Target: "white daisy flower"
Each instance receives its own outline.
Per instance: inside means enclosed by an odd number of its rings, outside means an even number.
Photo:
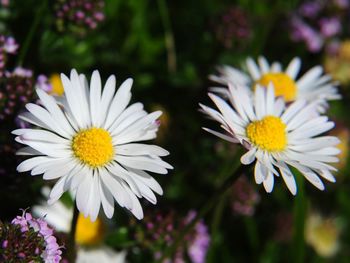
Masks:
[[[28,146],[18,151],[18,155],[28,155],[32,157],[24,161],[16,168],[20,172],[31,171],[32,175],[42,174],[45,180],[59,179],[51,191],[48,203],[52,204],[58,200],[65,191],[70,190],[75,192],[77,209],[86,216],[90,216],[92,221],[96,220],[101,204],[107,217],[112,218],[114,211],[114,199],[122,207],[126,207],[139,219],[143,218],[143,211],[138,198],[144,197],[154,205],[157,201],[153,191],[162,196],[163,191],[161,187],[147,171],[164,174],[173,167],[161,160],[160,156],[165,156],[169,154],[166,150],[154,145],[143,144],[137,142],[154,139],[158,128],[157,118],[161,115],[160,110],[149,114],[143,109],[143,103],[135,103],[130,106],[132,79],[125,80],[116,92],[116,80],[114,75],[109,77],[102,92],[101,79],[98,71],[93,72],[90,84],[90,88],[85,76],[72,70],[69,78],[61,73],[61,77],[64,88],[64,94],[60,103],[52,96],[37,88],[37,90],[42,106],[30,103],[26,105],[28,111],[19,117],[41,129],[20,129],[13,131],[16,136],[16,141]]]
[[[319,176],[331,182],[335,182],[335,178],[331,173],[335,168],[328,164],[339,161],[336,156],[340,151],[334,146],[339,143],[338,137],[326,136],[318,136],[334,127],[334,123],[328,120],[327,116],[321,116],[315,112],[313,104],[309,104],[304,100],[299,100],[286,107],[283,98],[274,96],[274,89],[271,84],[267,89],[259,86],[256,87],[253,98],[246,90],[229,85],[228,93],[231,106],[221,98],[209,92],[209,97],[213,100],[219,111],[200,104],[202,110],[212,118],[220,123],[227,135],[205,128],[205,130],[221,138],[234,143],[240,143],[247,148],[248,152],[241,157],[241,163],[247,165],[256,161],[254,173],[256,184],[263,184],[266,191],[271,193],[274,183],[274,176],[282,176],[290,192],[295,195],[297,191],[295,179],[289,167],[293,167],[300,171],[305,177],[309,181],[319,189],[324,191],[324,185]]]
[[[319,111],[324,112],[328,105],[326,101],[339,99],[341,97],[338,93],[336,85],[331,79],[329,75],[323,74],[323,68],[320,66],[316,66],[307,71],[303,76],[299,77],[298,76],[301,66],[301,59],[297,57],[292,60],[284,71],[280,62],[275,62],[270,65],[266,59],[262,56],[258,58],[258,64],[251,58],[246,59],[245,67],[249,73],[246,73],[240,70],[227,65],[218,68],[219,76],[211,75],[210,79],[223,85],[232,84],[249,87],[250,90],[254,90],[257,84],[266,87],[270,82],[275,86],[275,96],[282,96],[288,103],[299,99],[303,99],[311,102],[315,102]],[[226,89],[218,88],[213,88],[213,91],[226,94]]]

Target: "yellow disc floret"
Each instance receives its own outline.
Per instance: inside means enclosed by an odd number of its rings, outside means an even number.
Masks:
[[[89,217],[85,218],[82,214],[79,214],[78,218],[76,231],[75,234],[75,239],[78,244],[87,246],[88,245],[95,245],[99,243],[103,240],[105,230],[105,226],[102,220],[98,217],[96,221],[92,222],[91,221]]]
[[[111,137],[109,133],[105,130],[101,128],[96,128],[94,127],[89,129],[81,131],[74,136],[72,144],[72,148],[75,156],[79,159],[84,163],[94,168],[102,166],[111,161],[114,155],[114,150]]]
[[[259,148],[271,152],[281,151],[286,148],[287,142],[286,129],[286,125],[282,122],[280,118],[273,116],[266,116],[261,120],[250,123],[246,128],[246,134],[250,141]]]
[[[256,84],[259,84],[263,86],[263,87],[267,87],[269,83],[272,83],[274,87],[275,91],[275,96],[283,96],[286,101],[291,101],[295,100],[297,93],[297,87],[293,79],[288,76],[287,74],[283,73],[268,73],[263,75],[260,79],[256,81]]]

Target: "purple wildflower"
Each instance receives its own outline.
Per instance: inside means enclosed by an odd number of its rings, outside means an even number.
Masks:
[[[308,51],[315,53],[321,51],[321,49],[328,46],[328,43],[333,41],[340,36],[342,29],[342,25],[346,23],[346,16],[349,6],[348,1],[338,0],[328,1],[316,0],[312,0],[302,4],[297,10],[291,14],[290,23],[291,30],[290,35],[292,40],[296,42],[303,42],[306,44]]]
[[[210,242],[210,236],[208,232],[208,227],[204,224],[203,220],[201,220],[196,224],[195,229],[195,233],[192,238],[192,239],[189,243],[188,249],[188,253],[190,258],[193,263],[204,263],[209,246]]]
[[[104,0],[98,0],[94,1],[90,0],[75,0],[71,1],[65,0],[56,0],[55,8],[57,21],[56,22],[59,30],[62,31],[68,29],[82,35],[86,33],[87,31],[95,29],[98,25],[101,22],[106,18],[103,11],[104,5]]]
[[[250,22],[246,13],[241,9],[236,6],[231,7],[221,15],[218,22],[214,23],[218,25],[214,27],[217,39],[222,43],[224,47],[228,48],[232,48],[233,41],[234,43],[245,41],[250,38],[251,34],[251,29]]]
[[[17,67],[13,72],[5,72],[5,75],[3,79],[3,83],[0,84],[0,120],[4,119],[17,113],[25,104],[29,102],[33,95],[33,84],[32,71],[24,68]]]
[[[233,185],[232,188],[232,209],[235,214],[247,216],[253,216],[253,215],[255,211],[255,206],[259,203],[260,199],[259,195],[252,184],[249,182],[245,176],[240,176]]]
[[[299,8],[299,12],[302,16],[310,18],[313,18],[317,16],[320,12],[322,8],[322,5],[320,1],[310,1],[303,3]]]
[[[162,256],[162,252],[164,247],[172,245],[178,233],[182,231],[196,216],[196,212],[192,210],[184,217],[177,217],[174,212],[171,212],[166,214],[162,213],[157,213],[156,215],[144,218],[144,223],[143,234],[139,231],[137,232],[136,239],[140,239],[145,246],[146,247],[151,247],[154,252],[154,258],[159,260]],[[178,247],[173,258],[164,260],[163,263],[169,262],[178,262],[176,263],[186,262],[186,254],[190,259],[192,263],[204,263],[209,246],[210,238],[207,227],[201,218],[195,225],[193,229],[184,237],[184,241],[181,246]]]
[[[18,216],[12,220],[11,224],[4,224],[0,222],[0,261],[13,262],[21,262],[25,259],[25,262],[48,262],[53,263],[60,262],[62,253],[56,239],[53,235],[53,231],[43,219],[39,219],[33,218],[31,214],[24,211],[22,216]]]
[[[323,36],[326,37],[331,37],[337,35],[341,30],[341,25],[340,21],[338,17],[332,17],[330,18],[322,18],[319,23],[320,25],[320,30]]]
[[[0,35],[0,77],[3,77],[6,66],[8,59],[8,55],[11,54],[15,54],[19,46],[16,42],[13,37],[7,37],[3,35]]]
[[[52,88],[52,84],[48,81],[50,80],[45,75],[41,74],[42,75],[39,75],[36,82],[36,86],[40,89],[44,90],[46,92],[51,92],[53,87]]]

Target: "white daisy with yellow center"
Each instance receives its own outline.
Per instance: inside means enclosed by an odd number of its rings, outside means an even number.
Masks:
[[[69,78],[61,73],[61,78],[64,89],[64,94],[59,102],[53,97],[41,90],[37,90],[41,105],[29,103],[26,107],[28,111],[19,117],[41,129],[20,129],[13,131],[16,136],[16,141],[28,146],[18,151],[18,155],[28,155],[32,157],[24,161],[16,168],[20,172],[31,171],[32,175],[43,174],[44,180],[59,179],[49,195],[49,204],[53,203],[59,199],[65,191],[70,190],[75,192],[77,208],[86,216],[90,216],[91,220],[95,221],[99,212],[101,204],[107,217],[112,218],[114,211],[114,199],[120,206],[128,208],[138,219],[143,218],[143,212],[138,198],[144,197],[154,205],[157,201],[153,191],[162,196],[162,188],[153,177],[145,171],[165,174],[173,167],[159,158],[168,155],[167,151],[157,146],[145,144],[138,142],[154,139],[158,128],[157,120],[162,113],[158,111],[148,114],[141,103],[135,103],[130,106],[132,79],[128,79],[116,90],[116,80],[113,75],[109,77],[103,89],[98,71],[93,72],[90,84],[90,88],[85,76],[72,70]]]
[[[219,75],[211,75],[210,78],[214,81],[224,85],[231,84],[241,86],[246,86],[250,90],[255,90],[256,86],[259,85],[266,88],[271,82],[275,88],[275,95],[283,97],[286,102],[292,102],[298,99],[302,99],[316,103],[317,108],[320,112],[324,112],[327,107],[327,101],[332,100],[340,99],[336,85],[331,79],[331,76],[323,74],[323,68],[320,66],[316,66],[307,71],[304,75],[298,78],[301,66],[301,59],[296,57],[292,60],[284,71],[280,62],[275,62],[270,65],[265,57],[258,57],[258,64],[251,58],[246,59],[245,68],[247,69],[247,73],[235,68],[226,65],[218,68]],[[219,88],[212,88],[212,90],[227,95],[225,89]]]
[[[274,183],[274,176],[282,176],[290,192],[295,195],[297,191],[296,183],[289,166],[296,168],[314,185],[321,190],[324,190],[324,185],[319,176],[331,182],[336,182],[331,172],[337,170],[328,163],[338,162],[336,155],[340,152],[335,146],[340,142],[336,136],[318,136],[334,127],[334,123],[329,121],[327,117],[319,115],[312,104],[307,104],[306,100],[297,100],[286,108],[284,98],[274,96],[274,89],[271,84],[267,89],[257,85],[253,98],[247,89],[237,88],[230,84],[227,93],[231,106],[219,96],[209,93],[209,97],[213,100],[219,111],[200,104],[202,110],[212,118],[220,123],[227,134],[220,133],[204,127],[205,130],[221,138],[234,143],[240,143],[247,148],[248,152],[241,157],[241,162],[246,165],[256,162],[254,172],[256,184],[263,184],[267,192],[272,192]]]

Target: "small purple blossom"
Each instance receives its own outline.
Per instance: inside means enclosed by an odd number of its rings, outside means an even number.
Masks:
[[[90,0],[70,1],[66,0],[57,0],[55,5],[56,15],[57,20],[56,23],[59,30],[62,31],[68,29],[79,34],[83,35],[88,31],[97,28],[98,24],[102,22],[105,18],[104,11],[104,0],[98,0],[94,1]]]
[[[43,219],[39,219],[33,218],[31,214],[23,210],[23,214],[13,219],[11,223],[3,224],[5,223],[0,222],[0,262],[41,262],[56,263],[60,262],[62,252],[58,244],[56,239],[53,235],[53,231]]]
[[[19,46],[16,42],[14,38],[12,37],[8,37],[5,41],[4,45],[4,49],[7,53],[11,54],[15,54]]]
[[[0,120],[4,119],[17,113],[24,105],[30,101],[33,95],[33,80],[32,76],[33,74],[31,70],[25,69],[20,67],[16,67],[13,72],[6,71],[3,78],[3,82],[0,86]]]
[[[203,220],[201,220],[196,224],[195,229],[195,234],[192,240],[189,242],[188,253],[193,263],[204,263],[205,261],[206,256],[210,243],[210,236],[208,232],[208,227],[204,224]]]
[[[49,262],[56,263],[60,262],[61,258],[62,251],[61,251],[56,239],[53,235],[53,231],[48,225],[45,220],[41,219],[37,219],[33,218],[31,214],[24,211],[22,216],[17,216],[11,223],[14,225],[19,225],[21,229],[22,233],[30,230],[28,229],[33,229],[36,233],[44,239],[45,246],[45,250],[42,252],[41,256],[45,262]]]
[[[180,232],[195,219],[197,212],[191,209],[185,217],[177,217],[173,211],[169,213],[156,213],[158,214],[144,218],[144,225],[142,234],[138,231],[136,235],[136,239],[140,239],[140,241],[145,242],[145,247],[152,243],[152,249],[154,252],[154,258],[159,260],[162,256],[162,252],[165,246],[169,246],[172,245],[178,233]],[[184,237],[184,241],[181,246],[178,247],[175,253],[174,258],[170,259],[165,259],[162,263],[171,262],[186,262],[186,256],[190,258],[192,263],[204,263],[210,242],[210,237],[207,226],[205,224],[203,219],[200,219],[195,225],[193,229]],[[137,235],[141,234],[141,236]]]
[[[36,86],[40,89],[44,90],[46,92],[51,92],[53,87],[52,88],[52,84],[48,81],[50,80],[45,75],[41,74],[42,75],[39,75],[36,82]]]
[[[343,25],[347,23],[347,17],[346,15],[349,11],[349,6],[348,1],[338,0],[328,1],[316,0],[312,0],[304,3],[294,12],[290,15],[290,36],[293,41],[298,42],[304,42],[308,50],[313,53],[320,52],[325,47],[327,48],[329,42],[331,42],[340,37],[343,30]]]
[[[320,25],[320,30],[323,36],[326,37],[331,37],[337,35],[341,30],[341,24],[339,18],[335,17],[330,17],[332,18],[322,18],[319,23]]]
[[[5,35],[0,35],[0,77],[3,77],[8,59],[8,55],[11,54],[15,54],[19,46],[16,42],[14,38],[10,36],[11,37],[3,36]]]
[[[322,8],[322,5],[320,1],[309,1],[304,3],[299,7],[299,11],[301,15],[305,17],[312,18],[316,17],[320,12]]]
[[[251,28],[249,19],[247,13],[243,10],[236,6],[228,7],[228,10],[221,14],[219,19],[215,23],[215,33],[218,40],[222,43],[225,48],[231,48],[233,43],[237,43],[243,41],[245,41],[249,39],[251,35]]]
[[[324,41],[323,37],[314,29],[307,24],[299,18],[298,17],[294,17],[291,21],[292,30],[291,34],[291,38],[295,41],[298,42],[303,41],[305,42],[307,46],[309,51],[313,52],[317,52],[320,51],[323,45]]]

